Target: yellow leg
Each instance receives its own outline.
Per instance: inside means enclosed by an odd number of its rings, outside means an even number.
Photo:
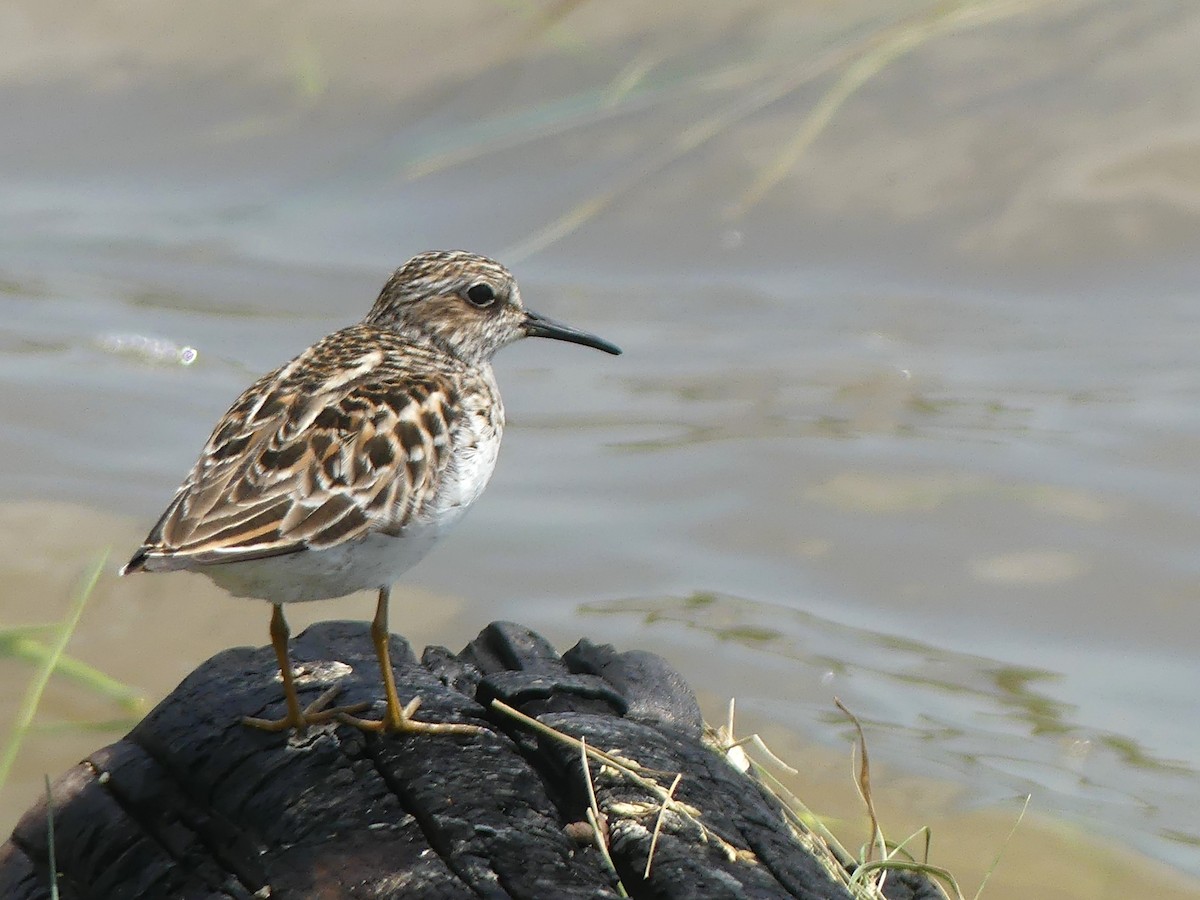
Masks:
[[[379,593],[376,612],[371,627],[371,637],[380,666],[385,695],[386,709],[382,720],[366,720],[347,715],[338,715],[340,720],[366,731],[402,733],[447,733],[474,734],[485,730],[478,726],[455,723],[429,723],[413,721],[412,717],[420,706],[420,697],[415,697],[407,705],[401,706],[390,660],[388,614],[390,588],[382,587]]]
[[[242,721],[247,726],[272,732],[278,732],[293,729],[302,734],[308,725],[326,722],[343,714],[360,712],[371,704],[362,703],[346,707],[324,708],[332,701],[339,689],[336,685],[327,690],[313,703],[302,709],[296,691],[288,646],[290,632],[280,604],[274,604],[269,630],[273,646],[280,668],[288,714],[281,719],[271,720],[246,716]]]
[[[390,631],[388,623],[390,600],[390,589],[381,587],[377,602],[376,612],[372,622],[371,631],[372,640],[381,671],[385,694],[386,708],[384,719],[385,730],[400,730],[406,716],[400,704],[390,657]]]

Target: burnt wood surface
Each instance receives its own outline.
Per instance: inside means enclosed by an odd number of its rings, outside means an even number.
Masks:
[[[538,635],[512,623],[494,623],[460,653],[430,647],[418,661],[403,638],[393,637],[392,652],[402,697],[422,697],[418,720],[473,722],[487,729],[478,735],[369,735],[346,725],[315,726],[302,736],[259,732],[239,724],[241,715],[278,717],[283,705],[276,663],[270,647],[229,649],[203,664],[123,739],[96,752],[56,781],[52,789],[59,895],[63,900],[181,898],[618,898],[618,885],[584,824],[590,802],[578,752],[489,707],[496,698],[558,730],[647,767],[665,789],[682,772],[674,797],[695,810],[695,818],[666,814],[648,880],[643,875],[659,805],[647,789],[592,763],[588,769],[607,824],[607,844],[623,888],[634,898],[845,898],[849,895],[795,838],[773,798],[702,739],[702,722],[694,694],[660,657],[582,642],[561,656]],[[378,700],[381,687],[366,624],[331,621],[308,629],[292,643],[303,703],[338,683],[338,703]],[[0,850],[0,899],[27,900],[50,898],[45,801],[29,811]],[[929,885],[893,874],[887,893],[895,899],[942,896]]]

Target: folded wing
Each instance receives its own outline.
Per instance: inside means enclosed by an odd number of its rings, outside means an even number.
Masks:
[[[457,405],[450,377],[433,371],[414,372],[389,366],[379,351],[343,361],[330,376],[328,359],[320,371],[308,372],[304,356],[260,380],[241,396],[215,429],[198,460],[147,539],[123,571],[186,568],[254,559],[337,545],[376,531],[398,533],[432,501],[449,458],[449,439]]]

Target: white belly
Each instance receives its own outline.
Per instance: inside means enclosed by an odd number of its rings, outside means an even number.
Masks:
[[[378,533],[326,549],[306,550],[280,556],[234,563],[201,566],[196,568],[234,596],[257,598],[276,603],[298,602],[333,598],[363,590],[375,590],[390,585],[404,572],[419,561],[436,542],[442,530],[432,526],[414,524],[400,538]]]

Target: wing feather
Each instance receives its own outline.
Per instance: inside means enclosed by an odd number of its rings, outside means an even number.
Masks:
[[[450,432],[461,417],[459,383],[464,374],[433,353],[424,359],[407,346],[379,352],[388,336],[361,324],[330,336],[287,365],[260,380],[241,395],[214,430],[199,459],[126,570],[218,564],[333,546],[379,530],[395,535],[432,503],[451,454]]]

